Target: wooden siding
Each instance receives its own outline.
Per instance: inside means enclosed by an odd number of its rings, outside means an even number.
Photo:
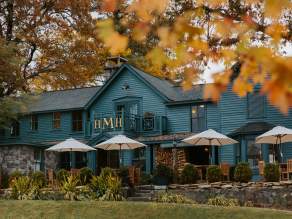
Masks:
[[[92,105],[89,110],[91,115],[91,120],[93,122],[95,113],[114,113],[115,101],[116,100],[120,101],[120,99],[130,97],[135,97],[142,102],[140,102],[140,112],[142,116],[146,112],[152,112],[156,115],[166,115],[166,108],[164,104],[164,100],[142,81],[133,74],[127,69],[125,68],[123,72],[122,72],[117,76],[116,80],[112,82],[96,101]],[[127,166],[132,165],[133,151],[128,150],[122,152],[123,165]],[[146,171],[150,173],[150,150],[146,148]],[[123,90],[123,86],[126,84],[130,86],[128,90]]]
[[[191,130],[191,110],[190,105],[180,105],[176,106],[171,106],[167,107],[167,111],[168,127],[168,131],[169,133],[186,132],[190,132]]]
[[[38,114],[38,130],[32,132],[30,125],[30,116],[25,116],[20,118],[20,135],[17,137],[10,137],[9,130],[6,130],[5,134],[6,138],[0,141],[1,144],[22,143],[39,143],[52,142],[64,140],[71,137],[78,139],[84,139],[84,134],[85,124],[84,123],[82,132],[72,132],[72,119],[71,112],[61,112],[61,129],[53,129],[52,113],[46,113]],[[85,115],[83,119],[85,123],[85,117]]]

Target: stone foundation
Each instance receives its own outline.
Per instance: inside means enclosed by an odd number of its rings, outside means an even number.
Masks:
[[[60,157],[58,152],[46,151],[45,152],[45,169],[57,169],[58,164],[60,160]]]
[[[1,167],[3,171],[7,172],[9,174],[14,171],[17,170],[25,174],[27,174],[30,172],[35,170],[34,149],[34,147],[28,146],[10,145],[12,146],[1,146],[0,149],[0,167]],[[55,169],[57,166],[59,157],[57,153],[53,152],[45,152],[45,167],[46,169],[50,168]]]
[[[209,198],[212,198],[218,196],[222,196],[228,198],[233,198],[238,199],[242,206],[247,205],[251,205],[255,207],[268,207],[282,209],[287,209],[292,210],[292,181],[288,182],[261,182],[253,183],[255,182],[247,183],[222,183],[202,184],[180,185],[169,185],[168,191],[172,193],[181,194],[199,203],[206,204]]]
[[[4,147],[0,147],[0,161],[2,169],[8,173],[9,174],[14,171],[17,170],[21,171],[22,173],[26,173],[26,174],[30,171],[34,170],[35,163],[34,160],[34,151],[32,147],[28,146],[2,146]]]

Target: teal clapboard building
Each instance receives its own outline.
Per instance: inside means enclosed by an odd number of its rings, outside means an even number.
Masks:
[[[122,162],[124,166],[138,165],[146,172],[150,173],[158,162],[168,162],[166,157],[171,155],[173,146],[180,150],[180,162],[185,162],[204,165],[212,163],[217,164],[224,162],[234,165],[241,161],[249,162],[256,178],[258,174],[258,160],[271,161],[272,145],[255,145],[255,137],[277,125],[282,125],[292,129],[292,114],[284,115],[268,103],[265,97],[260,95],[257,89],[246,97],[240,98],[231,91],[231,87],[224,93],[218,103],[214,103],[208,100],[204,100],[202,96],[204,85],[194,85],[191,91],[184,91],[180,85],[152,76],[128,64],[124,64],[112,74],[103,86],[57,91],[46,92],[40,95],[31,105],[27,114],[20,117],[18,121],[12,122],[10,129],[2,130],[0,134],[0,158],[2,158],[2,166],[10,171],[17,169],[24,171],[52,168],[69,168],[71,159],[71,167],[79,168],[83,166],[87,166],[98,172],[102,167],[109,166],[115,168],[119,168],[119,156],[117,151],[104,151],[99,149],[95,152],[81,153],[67,153],[51,154],[43,150],[61,141],[71,137],[93,146],[117,134],[124,134],[148,145],[148,148],[122,152]],[[195,147],[182,143],[181,140],[186,137],[210,128],[227,135],[237,140],[240,144],[209,148],[203,146]],[[276,159],[285,161],[292,156],[292,145],[284,144],[281,152],[277,150]],[[212,160],[208,156],[208,150],[212,150]]]

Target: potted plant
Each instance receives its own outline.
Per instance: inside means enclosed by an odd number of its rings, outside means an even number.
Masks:
[[[167,166],[163,164],[158,164],[154,172],[153,180],[154,184],[159,185],[167,185],[171,183],[173,178],[173,170]]]

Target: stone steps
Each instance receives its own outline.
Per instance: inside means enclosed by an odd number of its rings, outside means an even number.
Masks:
[[[155,187],[152,185],[140,185],[135,187],[135,191],[133,195],[127,198],[128,201],[142,201],[146,202],[151,201],[153,200],[154,192]]]
[[[139,202],[137,201],[142,202],[151,202],[152,200],[152,198],[146,197],[129,197],[128,196],[127,201],[132,201]]]

